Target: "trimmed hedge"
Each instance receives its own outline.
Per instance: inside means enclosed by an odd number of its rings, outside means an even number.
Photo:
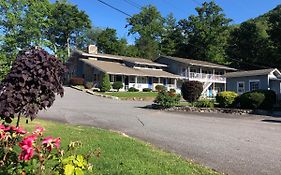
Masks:
[[[216,101],[219,105],[219,107],[225,108],[234,107],[235,105],[236,99],[238,96],[238,94],[234,92],[230,91],[226,91],[219,93],[216,97]]]
[[[120,91],[118,90],[123,88],[123,83],[121,81],[117,81],[112,84],[112,88],[118,91]]]
[[[110,90],[111,89],[111,85],[109,76],[106,72],[103,76],[100,89],[102,93],[103,92],[106,92]]]
[[[153,90],[149,88],[143,88],[143,90],[141,91],[146,92],[151,92]]]
[[[139,90],[133,87],[130,87],[128,90],[128,92],[139,92]]]
[[[249,92],[242,94],[239,98],[238,103],[239,101],[239,106],[244,109],[258,109],[262,106],[261,105],[265,99],[265,95],[263,93],[255,92]]]
[[[270,90],[257,90],[255,91],[247,92],[239,96],[239,97],[237,100],[238,106],[242,108],[257,109],[264,109],[268,110],[272,109],[274,105],[276,102],[276,95],[274,91]]]
[[[181,88],[181,92],[184,99],[188,102],[194,102],[200,98],[198,97],[200,97],[203,90],[203,84],[201,82],[195,81],[187,81],[183,83]]]

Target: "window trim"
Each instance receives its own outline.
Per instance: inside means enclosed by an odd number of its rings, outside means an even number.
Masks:
[[[252,80],[249,80],[249,86],[248,90],[251,91],[252,91],[250,85],[250,84],[254,82],[258,82],[259,84],[259,86],[257,90],[260,89],[260,80],[256,79]]]
[[[245,93],[246,88],[245,87],[245,82],[243,81],[238,81],[237,84],[237,92],[238,94],[242,94]],[[239,84],[242,83],[243,85],[243,92],[239,92]]]

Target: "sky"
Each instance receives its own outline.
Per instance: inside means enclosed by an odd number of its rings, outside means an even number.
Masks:
[[[151,4],[157,7],[157,8],[161,13],[164,18],[170,13],[174,13],[172,14],[178,19],[188,18],[189,15],[196,13],[195,8],[204,2],[203,0],[101,0],[103,1],[127,13],[127,14],[132,15],[140,12],[139,6],[142,6]],[[79,9],[85,11],[89,16],[92,22],[92,25],[96,27],[100,27],[104,28],[108,27],[113,28],[117,30],[118,37],[127,37],[129,44],[134,42],[133,36],[127,36],[128,31],[125,27],[127,23],[126,18],[129,17],[101,3],[97,0],[67,0],[71,3],[77,5]],[[223,8],[226,17],[231,18],[233,24],[238,24],[251,18],[254,18],[262,14],[263,14],[277,6],[279,4],[281,4],[281,0],[214,0],[218,5]],[[211,0],[207,0],[208,2]]]

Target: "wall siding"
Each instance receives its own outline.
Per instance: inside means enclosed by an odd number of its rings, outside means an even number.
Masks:
[[[266,75],[262,76],[256,76],[242,77],[228,78],[226,79],[227,85],[227,91],[232,91],[237,92],[237,82],[245,82],[245,92],[248,92],[249,90],[249,81],[252,80],[259,80],[260,82],[260,89],[262,89],[267,90],[269,87],[268,76]]]

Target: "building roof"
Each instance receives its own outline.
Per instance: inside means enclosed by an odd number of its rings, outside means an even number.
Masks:
[[[240,71],[236,72],[226,73],[224,76],[228,78],[235,77],[240,77],[255,76],[264,75],[268,75],[275,71],[280,75],[281,74],[278,69],[274,68],[271,68],[267,69],[254,70],[246,71]]]
[[[190,65],[194,66],[198,66],[212,68],[218,68],[227,70],[231,70],[236,71],[237,69],[222,65],[213,63],[210,62],[197,60],[184,58],[175,57],[167,56],[159,56],[161,57],[157,58],[158,59],[162,57],[165,58],[176,61],[181,63]]]
[[[150,60],[141,58],[133,57],[129,57],[116,55],[106,54],[101,54],[99,53],[95,54],[83,53],[84,52],[80,53],[84,56],[88,57],[101,58],[105,58],[117,60],[121,60],[136,64],[147,65],[161,67],[167,67],[167,65],[163,64],[156,63]]]
[[[181,78],[178,76],[165,71],[158,69],[160,70],[154,69],[138,69],[129,67],[124,65],[120,63],[114,62],[102,61],[90,59],[81,59],[81,61],[82,61],[90,66],[95,68],[103,72],[105,72],[109,74],[119,75],[123,75],[142,76],[160,77],[167,78]]]

